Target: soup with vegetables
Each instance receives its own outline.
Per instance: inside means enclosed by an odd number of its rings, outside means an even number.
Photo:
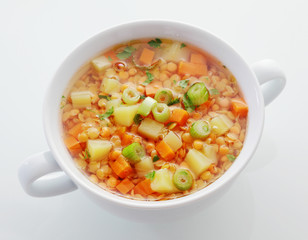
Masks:
[[[212,183],[222,175],[232,164],[241,151],[245,137],[248,107],[240,92],[235,78],[226,66],[210,55],[193,46],[173,40],[156,38],[138,40],[118,45],[102,53],[84,65],[74,77],[74,84],[62,98],[61,105],[64,142],[76,164],[92,182],[109,191],[127,198],[142,200],[166,200],[185,196],[201,189]]]

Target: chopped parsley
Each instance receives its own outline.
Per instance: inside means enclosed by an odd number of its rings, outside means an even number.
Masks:
[[[154,80],[154,76],[148,71],[146,71],[147,78],[142,84],[143,86],[147,86],[149,84]]]
[[[158,155],[155,155],[153,158],[153,162],[155,162],[159,160],[160,159]]]
[[[142,95],[141,94],[140,99],[145,99],[147,97],[144,95]]]
[[[224,65],[223,66],[224,68],[228,68]]]
[[[136,50],[135,48],[131,46],[126,46],[124,50],[116,55],[119,59],[123,60],[129,58],[134,51]]]
[[[137,125],[141,123],[142,119],[141,115],[140,114],[136,114],[134,117],[133,121],[134,119],[134,121]]]
[[[186,44],[184,43],[182,43],[180,47],[181,48],[187,47],[186,46]]]
[[[84,158],[85,160],[91,158],[91,156],[88,150],[89,149],[86,149],[84,154]]]
[[[176,80],[173,80],[173,83],[176,84]]]
[[[110,96],[106,95],[99,95],[97,96],[101,99],[107,99],[105,100],[109,101],[111,100]]]
[[[180,103],[180,102],[179,98],[177,98],[172,100],[166,105],[170,106],[175,104]]]
[[[114,60],[109,56],[108,55],[108,60],[111,62]]]
[[[237,158],[233,155],[229,154],[227,155],[226,155],[229,160],[230,161],[232,162]]]
[[[152,40],[147,43],[152,47],[157,48],[159,48],[162,42],[159,38],[155,38],[155,40]]]
[[[65,99],[65,97],[66,96],[62,95],[62,99]]]
[[[219,95],[219,91],[216,89],[211,89],[209,90],[210,94],[211,95]]]
[[[172,124],[176,122],[169,122],[166,126],[168,127]]]
[[[185,93],[183,97],[183,103],[186,110],[187,111],[190,113],[194,111],[195,110],[195,106],[193,105],[191,101],[187,95],[187,93]]]
[[[179,81],[179,86],[183,89],[185,89],[187,86],[189,82],[189,79],[185,79],[187,80],[183,80]]]
[[[103,114],[99,114],[96,116],[98,116],[100,120],[104,120],[104,119],[109,117],[113,114],[114,110],[114,109],[113,105],[110,109]]]
[[[155,171],[153,171],[149,173],[144,176],[152,181],[154,179],[155,175]]]

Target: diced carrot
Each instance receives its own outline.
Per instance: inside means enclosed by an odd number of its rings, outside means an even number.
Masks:
[[[122,183],[119,183],[116,187],[122,194],[126,194],[127,193],[136,186],[127,178],[125,178],[125,179],[120,182]]]
[[[202,64],[206,64],[206,61],[203,55],[194,53],[192,53],[190,57],[190,62],[193,63]]]
[[[153,81],[153,82],[147,85],[145,91],[146,89],[146,96],[154,97],[154,96],[156,93],[158,89],[162,88],[162,82],[158,81]]]
[[[150,179],[146,179],[140,182],[135,186],[134,191],[135,194],[139,194],[143,196],[146,196],[152,194],[154,192],[151,187],[151,181]]]
[[[217,138],[216,134],[212,133],[210,133],[209,138],[211,139],[211,143],[215,143],[216,142],[216,138]]]
[[[66,146],[71,153],[72,154],[74,155],[81,152],[82,150],[81,146],[79,142],[80,141],[76,141],[78,140],[72,136],[67,136],[69,137],[66,137],[64,141]]]
[[[131,134],[125,133],[122,135],[121,144],[122,142],[122,146],[126,146],[132,143],[133,141],[134,136]]]
[[[108,58],[108,59],[112,61],[109,62],[113,63],[119,60],[119,59],[116,55],[116,53],[112,50],[108,52],[103,55]]]
[[[151,65],[153,59],[155,54],[155,52],[147,48],[143,48],[142,52],[139,59],[140,63],[146,65]]]
[[[126,161],[124,156],[122,155],[121,155],[113,162],[109,162],[110,165],[112,169],[120,178],[124,178],[131,174],[133,171],[133,170],[129,163]]]
[[[156,145],[156,150],[161,156],[164,160],[168,161],[172,160],[175,156],[175,153],[174,152],[168,144],[163,140]]]
[[[183,74],[200,75],[207,75],[207,65],[198,63],[185,62],[181,61],[179,64],[178,71],[179,74]]]
[[[83,123],[78,123],[74,125],[68,132],[68,133],[77,139],[79,134],[84,130]]]
[[[248,112],[248,107],[244,99],[242,98],[238,98],[236,99],[232,99],[231,102],[231,108],[234,115],[241,117],[246,117]]]
[[[173,110],[171,115],[168,121],[169,122],[174,122],[179,123],[177,124],[181,126],[185,124],[189,117],[189,113],[183,109],[177,108]]]

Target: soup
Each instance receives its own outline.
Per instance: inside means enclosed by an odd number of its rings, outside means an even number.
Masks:
[[[132,199],[152,201],[172,199],[182,197],[204,188],[219,178],[234,162],[241,151],[245,137],[248,107],[240,92],[235,78],[226,66],[207,53],[193,46],[173,40],[156,38],[138,40],[118,45],[100,54],[84,65],[73,78],[73,84],[66,95],[62,97],[61,105],[64,142],[77,166],[91,181],[107,191]]]

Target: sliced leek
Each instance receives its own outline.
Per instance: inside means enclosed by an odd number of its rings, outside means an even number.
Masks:
[[[150,97],[146,97],[144,101],[141,104],[138,109],[137,113],[142,115],[143,116],[148,116],[150,113],[152,109],[157,103],[158,102],[154,99]]]
[[[140,98],[140,94],[137,90],[130,88],[126,88],[123,92],[122,98],[125,103],[131,105],[132,105],[138,102]]]
[[[188,170],[184,169],[178,169],[173,176],[173,182],[177,189],[184,191],[188,190],[192,187],[193,181],[193,177],[191,173]]]
[[[209,93],[208,90],[203,82],[199,82],[194,84],[189,88],[189,89],[187,93],[188,98],[189,98],[193,105],[198,106],[204,103],[208,100]]]
[[[153,106],[152,112],[156,121],[164,123],[165,122],[169,119],[170,115],[170,110],[168,106],[166,104],[162,103],[158,103],[154,108]]]
[[[163,103],[168,104],[172,101],[173,97],[173,95],[171,91],[172,90],[166,89],[161,89],[157,91],[154,98],[158,103]]]
[[[194,122],[191,127],[190,130],[190,134],[193,138],[204,139],[210,135],[211,129],[209,125],[206,121],[202,120],[197,120],[199,121]]]
[[[145,155],[145,151],[143,147],[138,143],[135,142],[126,147],[122,150],[122,155],[128,159],[131,163],[136,163],[140,161],[142,157],[146,156]]]

